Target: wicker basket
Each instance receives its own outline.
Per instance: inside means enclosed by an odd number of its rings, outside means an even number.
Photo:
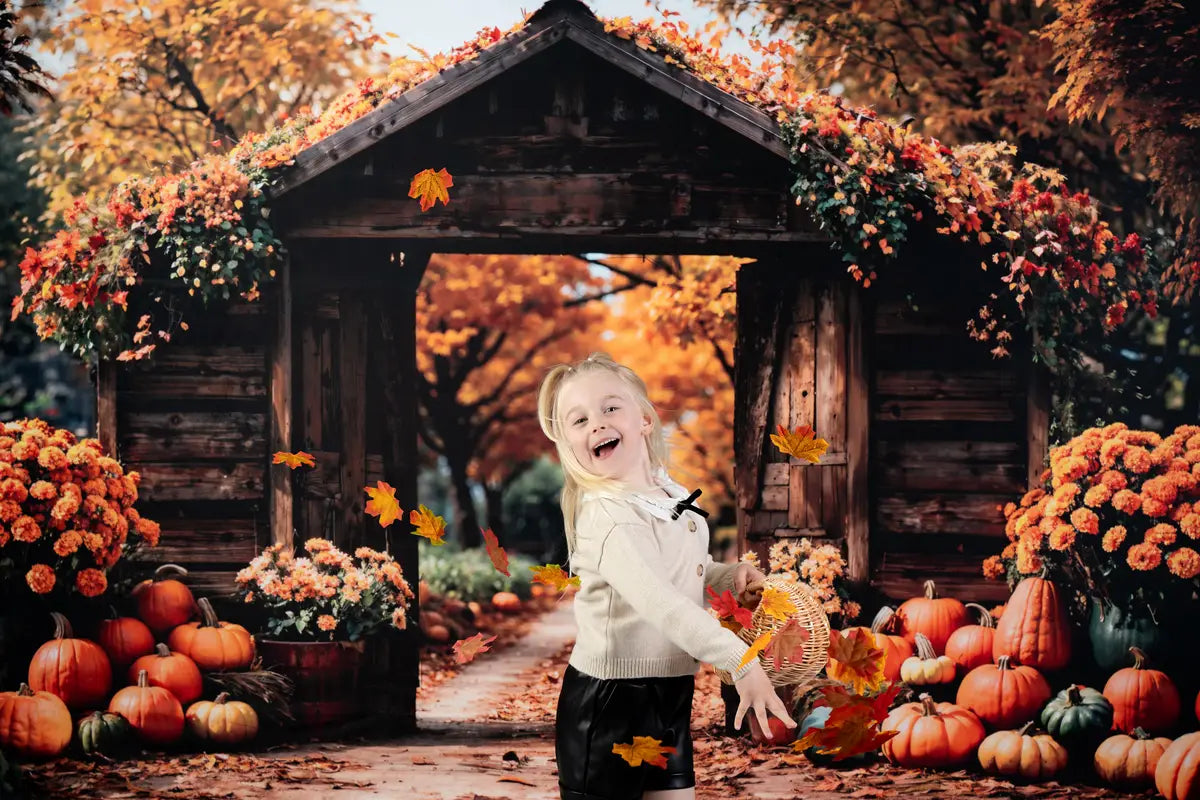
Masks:
[[[804,646],[803,659],[798,663],[788,663],[778,670],[774,668],[773,660],[760,651],[757,658],[775,687],[799,685],[813,680],[827,664],[830,639],[830,626],[821,602],[808,586],[782,576],[768,576],[765,581],[766,587],[785,592],[797,609],[795,617],[810,635]],[[775,633],[788,622],[764,613],[760,604],[755,604],[751,625],[742,629],[737,635],[748,644],[752,644],[759,636],[768,631]],[[731,674],[718,669],[716,674],[724,684],[729,685],[733,683]]]

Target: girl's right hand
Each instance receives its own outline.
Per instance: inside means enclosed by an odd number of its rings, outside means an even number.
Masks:
[[[783,721],[788,728],[795,728],[797,724],[789,714],[785,705],[777,694],[761,664],[755,659],[749,671],[733,683],[741,698],[734,720],[734,730],[740,730],[743,718],[749,710],[753,710],[763,731],[769,730],[767,710]]]

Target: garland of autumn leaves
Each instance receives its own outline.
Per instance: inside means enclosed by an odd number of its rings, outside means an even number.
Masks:
[[[808,206],[835,240],[854,278],[867,287],[910,238],[911,226],[922,222],[980,249],[982,269],[997,269],[1001,284],[967,326],[970,336],[991,345],[994,356],[1006,356],[1016,325],[1028,327],[1040,361],[1067,378],[1080,369],[1079,346],[1099,329],[1112,330],[1135,307],[1156,314],[1157,288],[1146,248],[1135,233],[1121,240],[1108,227],[1087,195],[1068,191],[1060,174],[1050,169],[1013,165],[1014,148],[1000,143],[953,148],[891,124],[824,92],[800,97],[790,74],[794,48],[783,42],[755,46],[764,62],[753,67],[747,57],[721,55],[668,13],[663,21],[606,20],[606,32],[634,43],[777,117],[789,145],[797,176],[792,190],[798,202]],[[383,80],[364,80],[319,115],[301,114],[265,134],[250,134],[227,153],[208,155],[180,174],[127,181],[103,203],[77,202],[59,232],[39,249],[29,249],[22,263],[21,293],[13,303],[13,314],[30,313],[42,338],[53,338],[82,357],[92,351],[122,360],[146,358],[177,329],[187,330],[178,299],[182,288],[205,303],[229,299],[231,292],[253,301],[279,265],[281,244],[269,223],[268,193],[274,179],[302,151],[440,71],[473,58],[525,25],[521,22],[505,32],[491,27],[448,54],[395,62]],[[126,318],[130,288],[148,293],[151,312],[140,316],[131,333]],[[168,285],[144,278],[153,252],[168,258]]]

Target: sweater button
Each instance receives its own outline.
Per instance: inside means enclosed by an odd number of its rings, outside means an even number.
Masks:
[[[704,571],[703,565],[702,564],[697,566],[697,575],[701,577],[703,577]]]
[[[695,532],[697,527],[695,521],[689,518],[688,523],[688,528],[690,532]]]

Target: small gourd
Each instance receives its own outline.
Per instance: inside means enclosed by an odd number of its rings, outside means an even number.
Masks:
[[[189,730],[199,739],[227,746],[239,744],[252,740],[257,734],[259,723],[257,714],[249,704],[241,701],[230,701],[228,692],[222,692],[212,701],[201,700],[191,705],[186,712],[186,719]]]
[[[120,714],[104,711],[96,711],[80,720],[77,729],[81,749],[85,755],[111,757],[118,755],[129,748],[133,735],[133,730],[128,721]]]
[[[919,686],[949,683],[954,680],[956,672],[956,664],[950,657],[936,654],[930,641],[923,633],[916,633],[915,640],[917,654],[902,661],[900,676],[905,683]]]
[[[1107,737],[1112,728],[1113,707],[1099,690],[1073,683],[1046,704],[1040,715],[1040,723],[1047,732],[1070,749],[1090,749]]]

